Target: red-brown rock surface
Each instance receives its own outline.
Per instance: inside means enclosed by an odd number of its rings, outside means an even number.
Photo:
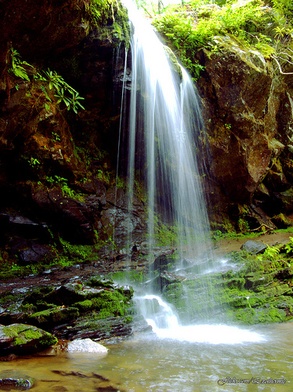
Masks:
[[[204,114],[207,133],[207,140],[209,157],[207,165],[209,190],[208,191],[211,203],[211,214],[219,223],[228,217],[237,224],[237,219],[242,218],[249,221],[253,228],[262,225],[273,228],[277,221],[272,218],[284,211],[284,201],[281,192],[291,189],[292,170],[287,161],[292,159],[290,144],[292,116],[292,98],[293,94],[291,77],[282,75],[274,64],[266,60],[259,54],[245,53],[240,48],[232,50],[232,44],[230,50],[226,48],[221,52],[210,57],[202,53],[202,59],[205,64],[205,71],[198,83],[200,94],[203,98]],[[286,212],[290,214],[293,207],[292,198],[287,206]]]

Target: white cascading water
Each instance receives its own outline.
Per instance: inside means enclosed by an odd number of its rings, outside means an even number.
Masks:
[[[204,264],[204,269],[208,268],[207,264],[213,262],[209,232],[209,223],[196,158],[196,141],[203,126],[198,97],[192,81],[184,68],[177,64],[171,63],[169,55],[150,24],[140,13],[132,1],[124,0],[133,28],[133,36],[131,44],[132,56],[132,79],[129,122],[128,168],[129,212],[133,211],[135,175],[140,174],[139,181],[144,180],[148,197],[148,210],[149,254],[154,246],[155,220],[160,216],[168,223],[178,227],[178,240],[176,246],[181,259],[194,264]],[[157,295],[149,294],[135,298],[141,313],[158,337],[193,342],[226,343],[240,343],[250,341],[261,341],[262,337],[254,332],[223,325],[196,325],[182,326],[171,306],[164,301]]]
[[[209,224],[195,154],[197,147],[195,142],[203,126],[199,106],[199,101],[192,82],[188,74],[178,63],[174,65],[170,61],[165,48],[146,19],[140,13],[131,1],[126,5],[133,28],[133,36],[131,45],[132,53],[132,84],[130,108],[128,177],[129,181],[129,211],[132,209],[135,173],[140,173],[140,180],[144,181],[147,190],[148,202],[148,218],[149,244],[150,251],[154,244],[155,220],[159,217],[166,223],[173,225],[178,231],[178,240],[175,245],[181,257],[194,262],[208,258],[211,247],[209,239]]]
[[[181,325],[174,309],[157,295],[148,294],[140,297],[138,295],[135,299],[142,315],[152,329],[153,333],[160,339],[169,339],[183,342],[196,343],[223,344],[238,344],[250,342],[263,342],[266,340],[263,336],[256,332],[248,329],[238,328],[240,327],[220,324],[205,324]]]
[[[177,316],[175,312],[170,305],[163,301],[161,297],[157,295],[152,294],[148,294],[141,297],[139,296],[135,297],[135,300],[139,306],[140,311],[144,318],[147,322],[152,328],[154,332],[161,330],[172,330],[178,328],[179,322]]]

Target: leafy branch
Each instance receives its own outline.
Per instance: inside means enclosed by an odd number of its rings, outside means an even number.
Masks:
[[[27,73],[26,67],[24,66],[33,68],[34,67],[25,61],[21,60],[21,57],[19,53],[16,49],[12,48],[10,48],[9,53],[10,57],[10,61],[11,63],[8,72],[14,74],[15,76],[27,81],[31,81]]]
[[[53,91],[54,95],[57,104],[65,103],[67,110],[73,110],[76,115],[79,109],[85,109],[81,102],[84,98],[80,96],[78,92],[63,79],[63,77],[56,72],[49,69],[40,73],[41,72],[36,72],[35,68],[30,64],[22,60],[20,54],[14,48],[10,48],[9,52],[10,62],[10,67],[8,72],[14,75],[15,77],[20,78],[29,82],[31,81],[28,75],[26,67],[31,67],[33,75],[33,80],[43,82],[41,88],[46,98],[49,102],[53,102],[50,97],[49,91]]]
[[[85,109],[80,101],[84,100],[84,98],[80,96],[78,92],[64,80],[62,76],[55,71],[49,69],[41,74],[39,72],[36,76],[36,79],[47,82],[49,90],[54,90],[54,95],[57,100],[57,104],[64,103],[68,111],[69,110],[73,110],[77,114],[78,110]]]

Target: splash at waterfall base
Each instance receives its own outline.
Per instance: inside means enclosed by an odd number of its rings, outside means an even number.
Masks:
[[[290,257],[286,252],[291,241],[278,245],[279,251],[279,259],[271,260],[265,252],[261,255],[252,254],[245,250],[234,251],[219,259],[213,270],[203,270],[195,266],[182,270],[175,270],[171,258],[160,256],[154,264],[152,270],[156,267],[152,284],[148,290],[147,274],[145,283],[136,286],[135,297],[139,311],[148,322],[157,336],[164,338],[175,338],[179,340],[196,341],[203,341],[207,338],[202,332],[212,330],[214,334],[223,333],[222,337],[216,336],[214,343],[219,339],[224,342],[226,332],[230,337],[230,343],[235,339],[233,327],[280,322],[291,320],[293,316],[292,276],[293,272],[290,262]],[[240,335],[245,339],[245,331],[239,330]],[[157,288],[156,294],[153,294],[153,287]],[[212,334],[208,334],[210,343]],[[246,243],[244,238],[241,243]]]

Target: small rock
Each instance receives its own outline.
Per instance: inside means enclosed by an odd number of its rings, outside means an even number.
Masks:
[[[20,374],[18,372],[14,371],[7,370],[0,373],[0,389],[7,390],[27,390],[32,388],[34,384],[34,379],[26,375]]]
[[[267,245],[260,241],[247,240],[243,245],[242,245],[240,249],[246,251],[251,254],[259,254],[264,253],[264,252],[267,247]]]
[[[71,352],[86,352],[103,354],[107,354],[108,350],[107,348],[100,344],[95,342],[92,340],[88,338],[84,339],[77,339],[71,342],[69,342],[68,347],[68,351]]]

